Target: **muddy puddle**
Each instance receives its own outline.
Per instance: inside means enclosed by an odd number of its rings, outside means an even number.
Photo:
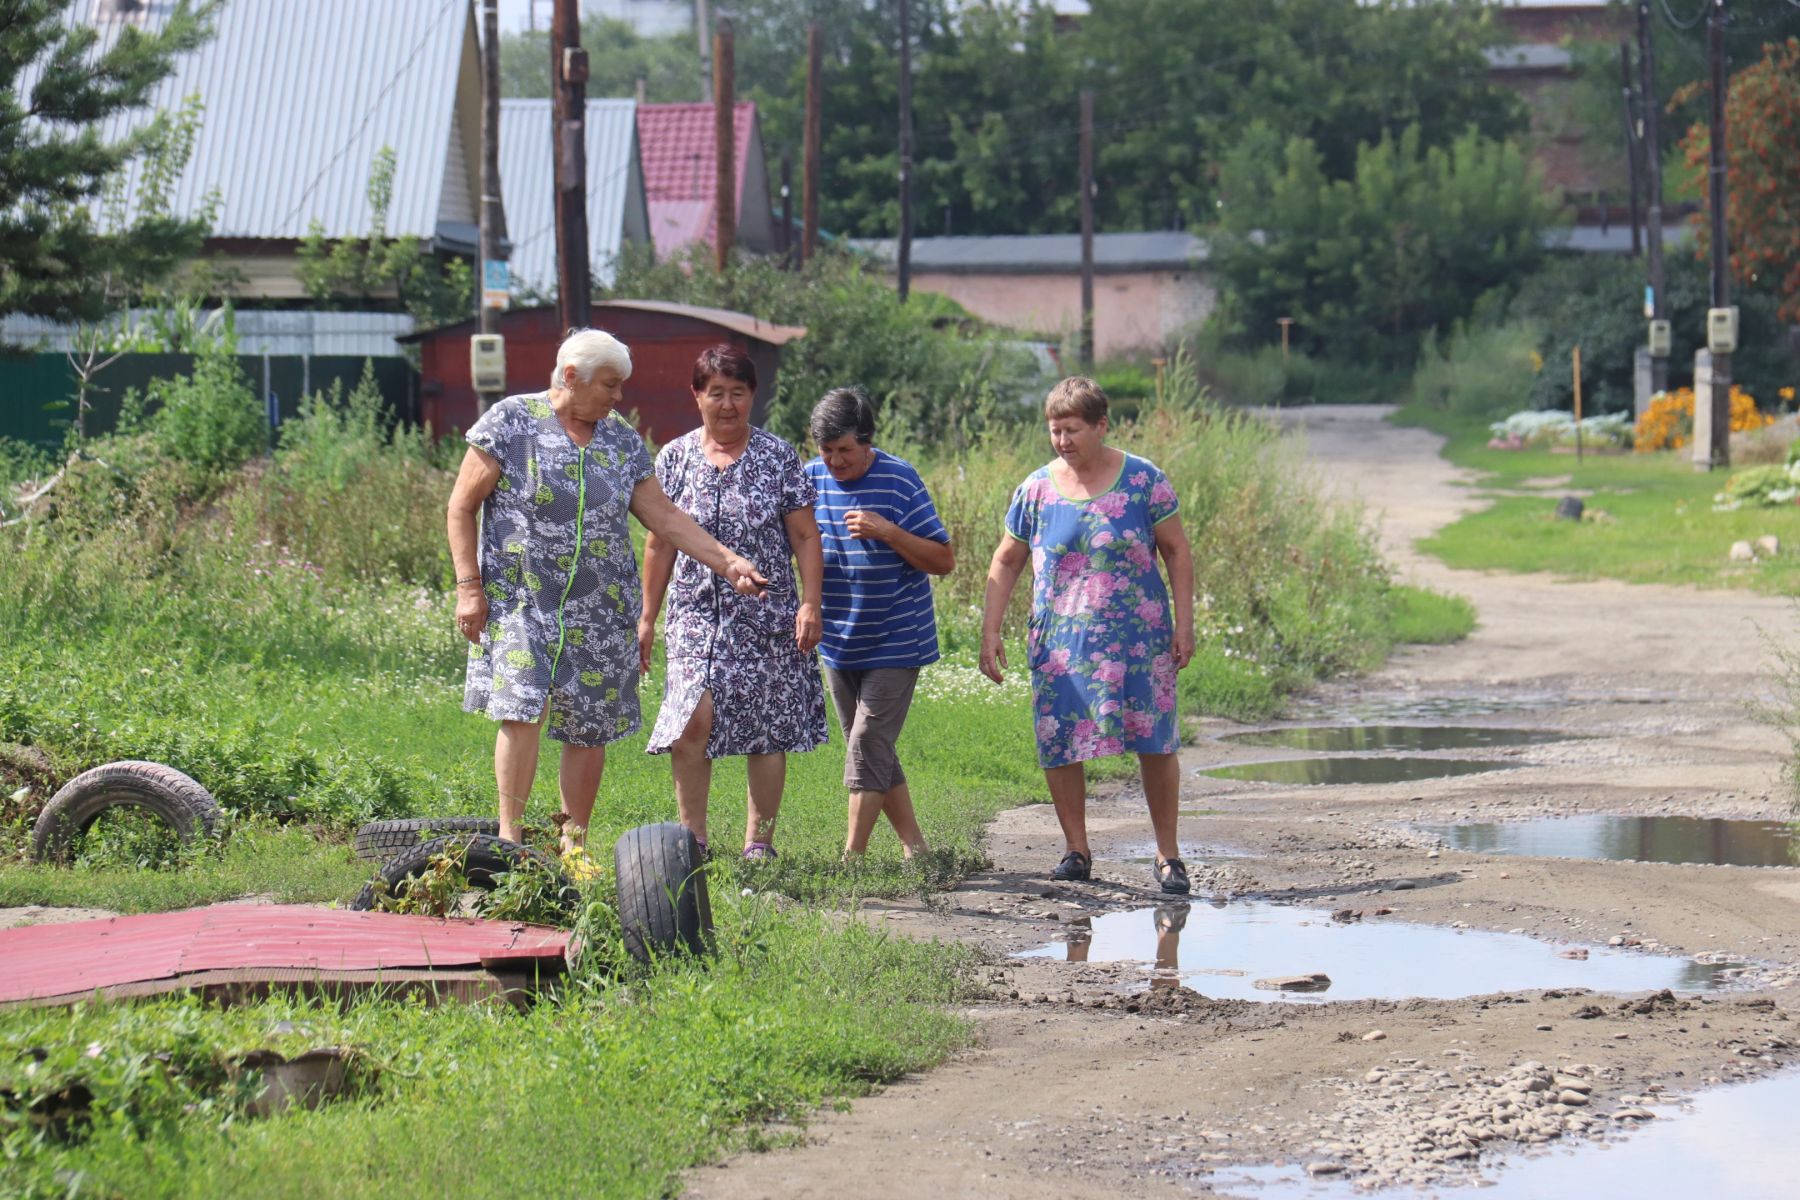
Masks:
[[[1567,735],[1545,730],[1451,726],[1375,724],[1371,725],[1301,726],[1226,735],[1218,740],[1239,745],[1286,748],[1316,753],[1430,752],[1541,744],[1569,739]]]
[[[1482,1200],[1543,1200],[1550,1197],[1612,1197],[1719,1196],[1739,1200],[1791,1200],[1800,1179],[1800,1144],[1792,1138],[1793,1113],[1800,1110],[1800,1072],[1791,1071],[1765,1079],[1703,1093],[1684,1106],[1658,1107],[1658,1117],[1614,1141],[1578,1145],[1511,1159],[1493,1171],[1477,1192],[1468,1188],[1386,1189],[1374,1192],[1357,1189],[1351,1181],[1315,1182],[1305,1179],[1300,1166],[1234,1168],[1215,1173],[1206,1183],[1224,1195],[1265,1200],[1347,1200],[1351,1197],[1481,1196]]]
[[[1521,764],[1508,762],[1404,756],[1308,758],[1238,764],[1207,769],[1199,772],[1202,776],[1223,779],[1291,785],[1339,785],[1399,783],[1511,769]]]
[[[1340,922],[1327,911],[1256,901],[1160,905],[1071,923],[1066,939],[1019,954],[1081,963],[1141,962],[1150,987],[1180,982],[1212,998],[1320,1003],[1335,1000],[1426,998],[1437,999],[1555,987],[1626,993],[1658,989],[1709,990],[1732,968],[1603,947],[1557,945],[1517,935],[1457,930],[1372,917]]]
[[[1670,816],[1649,817],[1584,815],[1513,822],[1420,826],[1420,830],[1439,836],[1450,848],[1480,853],[1617,861],[1769,867],[1800,866],[1800,826],[1790,822]]]

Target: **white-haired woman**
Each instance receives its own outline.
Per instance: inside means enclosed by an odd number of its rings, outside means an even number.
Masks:
[[[501,722],[494,756],[501,837],[517,840],[537,764],[541,726],[562,745],[560,780],[564,852],[579,852],[600,783],[606,744],[632,735],[640,726],[637,626],[641,585],[626,518],[628,511],[653,532],[718,574],[742,595],[761,594],[767,582],[751,562],[720,544],[666,498],[639,434],[613,415],[632,367],[627,347],[603,331],[578,330],[560,345],[549,391],[505,398],[477,420],[448,507],[448,537],[456,575],[458,627],[470,643],[464,708]]]

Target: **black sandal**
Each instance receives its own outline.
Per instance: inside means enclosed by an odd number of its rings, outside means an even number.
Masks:
[[[1078,851],[1068,850],[1051,873],[1051,879],[1058,881],[1088,881],[1091,877],[1091,860],[1089,856]]]
[[[1153,872],[1159,882],[1162,892],[1173,895],[1188,895],[1192,889],[1184,862],[1179,858],[1168,858],[1157,863]]]

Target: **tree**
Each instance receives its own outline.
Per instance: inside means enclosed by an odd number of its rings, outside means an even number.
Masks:
[[[101,128],[112,118],[146,107],[157,84],[171,74],[176,56],[193,51],[209,39],[220,0],[179,0],[157,30],[121,23],[106,30],[70,19],[71,0],[7,0],[0,4],[0,312],[20,312],[61,320],[98,321],[118,304],[168,276],[199,250],[207,224],[204,216],[178,217],[143,204],[134,212],[100,203],[106,188],[136,162],[180,135],[178,114],[156,113],[113,142],[102,137]]]
[[[1746,287],[1777,296],[1782,319],[1800,323],[1800,124],[1800,36],[1764,46],[1761,61],[1730,77],[1726,100],[1727,160],[1727,239],[1733,276]],[[1690,167],[1703,173],[1711,140],[1707,124],[1695,123],[1681,143]],[[1702,250],[1709,245],[1710,213],[1704,208],[1694,217]]]
[[[701,76],[696,39],[692,33],[646,38],[624,21],[596,15],[582,21],[581,36],[583,46],[589,49],[590,75],[586,93],[593,98],[634,96],[638,79],[644,80],[647,100],[653,103],[691,102],[701,100]],[[549,32],[545,30],[504,35],[500,41],[501,95],[511,97],[548,98],[551,94]]]
[[[1422,333],[1464,319],[1485,296],[1516,285],[1541,257],[1541,236],[1554,214],[1539,177],[1516,144],[1492,140],[1471,128],[1447,146],[1427,147],[1417,124],[1359,149],[1350,178],[1331,179],[1321,149],[1308,137],[1281,138],[1268,125],[1253,125],[1220,172],[1224,211],[1213,251],[1229,314],[1241,331],[1256,331],[1255,341],[1265,341],[1280,317],[1292,318],[1298,344],[1333,357],[1410,364]]]

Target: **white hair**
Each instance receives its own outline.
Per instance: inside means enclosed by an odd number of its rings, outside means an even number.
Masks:
[[[596,371],[603,367],[615,369],[622,378],[628,378],[633,370],[628,347],[609,333],[593,329],[579,329],[570,332],[558,348],[551,384],[554,389],[564,387],[565,367],[574,366],[577,378],[584,382],[590,381]]]

